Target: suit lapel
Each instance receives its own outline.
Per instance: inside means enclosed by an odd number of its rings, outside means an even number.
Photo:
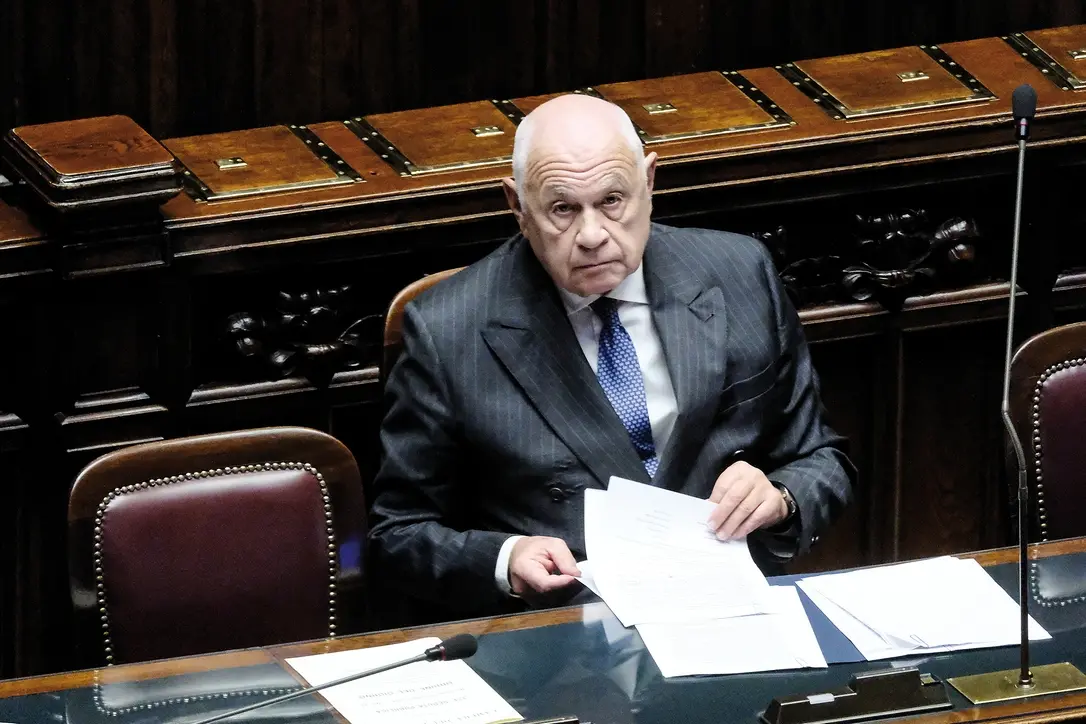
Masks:
[[[552,429],[605,487],[611,474],[648,483],[648,476],[623,427],[584,357],[555,287],[525,241],[511,252],[502,276],[507,281],[501,294],[497,312],[483,332],[484,340]]]
[[[664,235],[654,233],[645,250],[646,285],[655,327],[660,338],[677,401],[678,414],[670,439],[661,457],[661,465],[654,484],[674,490],[682,488],[694,456],[704,443],[726,374],[727,317],[721,290],[715,287],[705,288],[697,279],[694,272],[683,263],[684,254]]]

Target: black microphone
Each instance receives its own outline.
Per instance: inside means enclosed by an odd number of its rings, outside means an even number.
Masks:
[[[1030,84],[1023,84],[1016,88],[1012,95],[1012,110],[1015,121],[1015,140],[1023,141],[1029,138],[1031,123],[1035,115],[1037,103],[1037,95],[1035,90]]]
[[[428,660],[440,660],[445,661],[469,658],[477,652],[478,642],[475,636],[468,634],[457,634],[428,649],[424,652]]]
[[[240,708],[222,713],[199,721],[193,724],[211,724],[241,714],[291,700],[328,688],[351,682],[359,679],[422,661],[449,661],[468,658],[476,653],[478,646],[476,637],[469,634],[457,634],[418,654],[409,658],[354,674],[316,686],[307,686],[292,692]]]

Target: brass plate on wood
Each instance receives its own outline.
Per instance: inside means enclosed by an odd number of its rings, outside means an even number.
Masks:
[[[1007,670],[968,676],[949,678],[947,681],[972,703],[979,704],[1009,701],[1038,696],[1086,690],[1086,675],[1073,665],[1067,662],[1037,666],[1030,669],[1033,675],[1033,686],[1028,689],[1018,688],[1017,683],[1020,673],[1019,669]]]
[[[1017,52],[1036,67],[1058,87],[1064,90],[1073,91],[1086,89],[1086,27],[1082,25],[1021,33],[1016,33],[1002,38]]]
[[[242,157],[234,157],[232,158],[220,159],[216,161],[217,167],[221,170],[225,170],[239,168],[245,168],[248,164]]]
[[[740,73],[711,71],[700,73],[656,79],[602,85],[596,88],[599,96],[622,107],[630,117],[645,144],[694,139],[712,136],[787,127],[795,124],[793,119]]]
[[[220,201],[280,192],[296,191],[350,184],[364,181],[358,172],[345,163],[305,126],[276,126],[237,132],[166,140],[164,144],[180,162],[187,193],[198,201]],[[244,159],[245,166],[220,167],[219,160]]]
[[[350,119],[344,123],[401,175],[412,176],[487,167],[510,163],[516,127],[524,115],[507,101],[480,101],[447,106],[381,114]]]
[[[790,63],[775,68],[835,120],[851,120],[906,112],[932,110],[995,100],[996,96],[938,46],[923,45],[896,49]]]

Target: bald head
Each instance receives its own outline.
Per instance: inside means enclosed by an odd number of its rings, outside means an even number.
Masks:
[[[643,167],[645,157],[642,144],[631,120],[622,108],[605,100],[581,94],[565,94],[543,103],[526,116],[519,125],[515,134],[513,158],[513,175],[519,195],[524,195],[531,159],[537,153],[564,152],[585,153],[611,146],[622,146]]]
[[[608,293],[639,267],[650,230],[651,198],[655,168],[656,153],[646,155],[631,121],[621,108],[608,102],[584,95],[563,95],[538,107],[519,124],[514,143],[514,177],[503,182],[506,198],[532,250],[558,286],[580,296]]]

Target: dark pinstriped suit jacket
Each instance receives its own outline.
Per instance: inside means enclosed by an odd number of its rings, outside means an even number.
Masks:
[[[406,594],[447,607],[449,614],[464,616],[497,613],[518,605],[495,588],[494,569],[499,549],[510,533],[564,538],[577,558],[583,559],[583,490],[605,487],[611,474],[648,483],[647,473],[583,355],[555,287],[524,238],[518,235],[481,261],[434,287],[407,306],[404,319],[404,353],[388,378],[389,410],[381,431],[384,459],[376,480],[370,550],[375,576]],[[653,225],[644,258],[646,288],[678,402],[678,417],[654,484],[704,498],[738,449],[773,481],[787,486],[799,504],[798,550],[805,550],[849,500],[854,469],[841,449],[843,441],[824,423],[816,377],[798,319],[764,247],[751,238],[720,232]]]

